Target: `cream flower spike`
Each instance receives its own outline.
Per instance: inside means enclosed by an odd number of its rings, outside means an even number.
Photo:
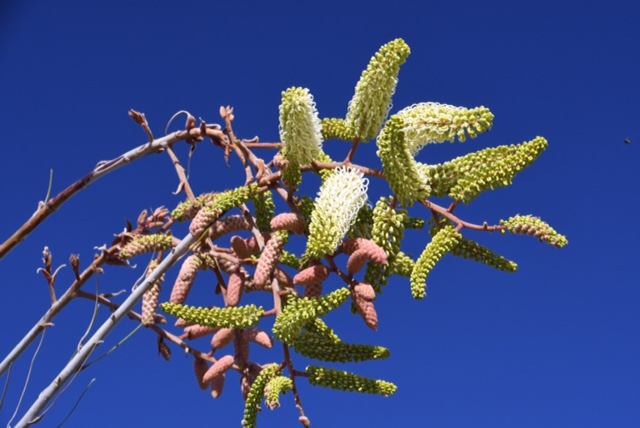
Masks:
[[[327,254],[333,253],[357,218],[358,212],[367,200],[368,179],[364,178],[362,172],[350,167],[340,167],[335,169],[333,174],[324,182],[315,201],[315,208],[312,214],[309,229],[310,233],[307,246],[306,257],[315,258],[320,258]]]
[[[349,103],[346,119],[346,126],[355,132],[355,136],[363,140],[371,140],[377,136],[391,108],[391,99],[397,86],[399,70],[410,54],[410,47],[401,39],[397,39],[384,45],[371,59],[367,68],[362,74],[356,86],[354,95]]]
[[[412,105],[397,113],[396,116],[401,117],[405,125],[404,130],[405,136],[410,152],[414,156],[426,145],[431,143],[454,142],[457,137],[460,142],[464,142],[468,136],[474,138],[479,134],[487,131],[492,128],[494,116],[486,107],[480,107],[469,109],[443,104],[429,102]]]
[[[279,108],[280,114],[280,123],[279,128],[281,140],[284,146],[283,151],[289,159],[301,166],[310,164],[312,160],[317,160],[323,155],[321,125],[314,100],[308,89],[296,87],[292,87],[282,93],[282,102]]]

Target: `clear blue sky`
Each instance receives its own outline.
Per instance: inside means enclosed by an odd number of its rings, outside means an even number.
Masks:
[[[487,194],[456,212],[467,221],[494,223],[517,213],[538,215],[569,237],[570,245],[562,250],[539,244],[534,238],[466,233],[520,264],[515,276],[448,256],[431,275],[426,301],[412,301],[407,280],[393,281],[377,305],[381,326],[375,334],[345,311],[335,316],[337,330],[345,339],[386,346],[393,352],[390,360],[349,366],[345,369],[394,382],[400,389],[392,399],[301,387],[302,401],[314,426],[559,427],[640,427],[640,362],[636,225],[639,178],[640,60],[638,56],[640,7],[631,2],[461,2],[238,2],[236,7],[208,2],[3,2],[0,9],[1,242],[30,216],[46,194],[50,169],[54,169],[54,194],[89,172],[98,161],[112,158],[146,141],[143,132],[126,116],[129,109],[144,111],[156,135],[161,135],[170,116],[182,109],[215,124],[220,104],[235,106],[237,135],[277,142],[279,93],[290,86],[305,86],[314,94],[321,117],[342,117],[361,72],[380,45],[401,36],[413,50],[402,70],[392,112],[421,101],[490,108],[496,117],[493,131],[467,143],[429,147],[421,153],[422,162],[439,162],[490,146],[518,143],[543,135],[551,145],[535,165],[516,179],[513,187]],[[70,254],[79,254],[84,268],[93,260],[94,248],[106,243],[143,209],[163,205],[172,209],[182,198],[171,195],[178,182],[167,156],[153,156],[106,177],[70,201],[0,263],[0,353],[3,357],[46,310],[50,301],[44,280],[36,275],[44,245],[51,247],[55,264],[66,263]],[[86,373],[81,374],[41,425],[57,426],[93,377],[96,381],[66,427],[238,426],[243,415],[238,375],[230,374],[223,397],[215,402],[195,384],[191,360],[176,350],[170,364],[157,357],[153,333],[144,331]],[[92,304],[77,300],[48,333],[25,398],[24,410],[67,361],[91,317]],[[237,186],[243,179],[226,167],[218,150],[205,143],[195,152],[190,177],[197,194]],[[99,283],[101,293],[129,289],[141,271],[109,267]],[[6,425],[20,395],[31,349],[15,369],[0,421]],[[291,395],[287,395],[280,410],[260,414],[259,426],[299,426]],[[134,328],[134,322],[124,321],[97,356]],[[418,256],[428,240],[416,232],[407,243],[407,251]],[[202,306],[211,304],[212,278],[198,284]],[[259,363],[281,361],[281,350],[255,354]],[[57,287],[62,292],[74,279],[69,268],[60,274]],[[359,151],[361,163],[374,162],[374,145]],[[375,181],[377,195],[388,191]]]

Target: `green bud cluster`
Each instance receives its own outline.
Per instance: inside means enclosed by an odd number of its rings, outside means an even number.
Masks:
[[[216,199],[211,205],[211,209],[216,209],[225,212],[231,209],[239,206],[249,201],[253,194],[258,193],[258,186],[254,184],[247,186],[242,186],[235,189],[226,191],[217,195]]]
[[[340,342],[341,340],[335,333],[323,320],[319,318],[315,318],[304,327],[306,331],[310,332],[323,339],[335,342]]]
[[[294,297],[289,297],[282,313],[277,317],[272,330],[276,338],[288,344],[293,344],[299,335],[303,327],[315,318],[324,316],[344,304],[351,295],[350,291],[346,288],[341,288],[325,296],[310,299],[306,298],[299,299]]]
[[[416,300],[420,300],[426,297],[426,279],[437,263],[448,253],[452,251],[459,242],[462,237],[451,225],[446,225],[437,232],[418,259],[410,278],[412,295]]]
[[[161,251],[166,251],[172,248],[172,237],[164,234],[154,234],[150,235],[136,235],[132,241],[128,243],[121,249],[120,254],[124,259],[132,258],[143,254]]]
[[[198,325],[215,328],[235,328],[242,329],[258,325],[260,319],[264,312],[264,308],[251,305],[238,307],[218,308],[196,308],[180,304],[165,303],[161,305],[164,312],[170,315]]]
[[[300,336],[294,343],[294,350],[298,353],[306,357],[320,361],[345,363],[350,362],[359,362],[373,360],[382,360],[390,357],[390,353],[388,349],[383,347],[357,344],[350,344],[337,340],[328,339],[320,335],[309,332],[303,332]]]
[[[403,120],[405,124],[405,135],[413,157],[426,145],[431,143],[454,142],[457,137],[460,142],[466,141],[467,133],[473,139],[479,134],[487,131],[492,128],[494,116],[486,107],[470,109],[430,102],[413,105],[404,109],[397,113]]]
[[[253,202],[255,209],[256,222],[258,227],[261,232],[271,232],[271,227],[270,223],[275,215],[275,205],[271,190],[263,193],[256,193],[251,195],[251,201]]]
[[[171,217],[176,221],[181,223],[191,219],[195,216],[199,209],[214,202],[218,194],[219,193],[208,193],[200,196],[196,198],[196,204],[188,200],[178,205],[171,214]]]
[[[431,190],[427,180],[427,176],[422,173],[418,167],[405,136],[405,123],[401,117],[394,115],[388,120],[378,138],[377,143],[378,148],[377,155],[381,159],[388,183],[402,205],[410,206],[417,200],[424,200],[428,198]]]
[[[309,382],[311,385],[323,387],[341,391],[354,392],[382,395],[386,397],[396,394],[397,386],[389,382],[362,377],[349,372],[314,366],[308,366],[305,371],[309,376]]]
[[[314,199],[307,196],[303,196],[299,201],[297,205],[301,213],[305,219],[307,224],[310,224],[311,216],[315,208],[315,203]]]
[[[345,141],[352,142],[355,138],[355,130],[348,126],[344,119],[334,118],[326,118],[321,120],[323,140],[326,141],[334,139],[339,139]]]
[[[404,237],[405,225],[408,220],[408,215],[406,210],[396,211],[391,205],[387,198],[381,197],[373,211],[373,226],[371,234],[372,241],[384,250],[388,258],[388,265],[384,266],[376,263],[368,263],[367,270],[365,275],[364,282],[372,285],[377,293],[381,293],[381,286],[387,284],[387,280],[392,274],[392,266],[396,256],[400,250],[401,244]]]
[[[375,138],[379,131],[391,107],[391,99],[396,89],[400,67],[405,63],[407,58],[410,54],[410,47],[401,39],[397,39],[381,47],[371,59],[367,69],[363,72],[359,81],[356,86],[355,93],[349,104],[346,119],[347,126],[355,131],[355,136],[364,141]]]
[[[242,426],[246,428],[255,428],[257,421],[257,415],[260,404],[264,396],[265,389],[270,380],[275,377],[278,366],[277,364],[274,364],[264,367],[253,383],[245,401],[244,417],[242,421]]]
[[[405,229],[421,230],[424,229],[426,222],[424,219],[413,217],[408,217],[406,220],[405,225]]]
[[[290,164],[288,168],[282,172],[282,179],[286,187],[291,188],[296,188],[300,186],[302,182],[302,173],[300,169],[301,166],[296,162],[292,160],[289,160]]]
[[[448,194],[453,199],[462,201],[467,204],[486,191],[509,186],[517,174],[533,164],[548,146],[548,142],[542,137],[538,137],[533,140],[517,145],[503,146],[489,148],[457,158],[441,165],[418,165],[419,170],[428,178],[434,196],[442,197]]]
[[[494,268],[498,270],[510,273],[515,273],[518,269],[518,265],[514,262],[507,259],[506,258],[495,253],[489,249],[473,241],[471,241],[463,237],[460,241],[457,246],[453,248],[452,253],[455,256],[460,257],[478,262]]]
[[[566,237],[558,233],[550,226],[539,218],[528,215],[524,216],[517,215],[506,221],[501,219],[500,224],[505,227],[505,229],[514,234],[529,235],[539,238],[541,242],[545,242],[558,248],[562,248],[568,244],[568,241]]]
[[[268,407],[272,410],[280,406],[280,402],[279,400],[280,396],[285,394],[293,389],[293,382],[290,378],[283,376],[276,376],[270,380],[267,384],[265,388],[266,403]]]

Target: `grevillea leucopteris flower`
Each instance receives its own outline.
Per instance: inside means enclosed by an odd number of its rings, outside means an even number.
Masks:
[[[245,402],[244,419],[243,417],[242,424],[244,428],[255,428],[257,420],[257,413],[261,402],[264,396],[265,389],[268,382],[276,376],[278,366],[276,363],[268,366],[264,367],[253,383],[247,396]]]
[[[377,140],[378,149],[377,153],[382,162],[388,183],[401,204],[410,206],[417,200],[424,200],[429,197],[431,189],[428,183],[427,176],[420,171],[412,153],[412,149],[405,135],[405,129],[406,125],[402,117],[394,115],[386,123]]]
[[[355,131],[355,136],[364,141],[375,138],[379,131],[391,107],[391,99],[396,89],[400,67],[405,63],[407,58],[410,54],[410,47],[401,39],[397,39],[384,45],[371,59],[366,70],[362,74],[356,86],[354,95],[349,104],[346,119],[346,126]]]
[[[251,305],[239,307],[219,308],[198,308],[169,303],[165,303],[161,305],[164,312],[168,314],[203,326],[207,326],[215,328],[245,328],[257,325],[261,316],[264,312],[264,308]]]
[[[468,203],[486,191],[510,186],[517,175],[535,162],[548,146],[548,142],[543,137],[538,137],[530,141],[518,145],[500,146],[486,149],[457,158],[451,161],[436,165],[417,164],[421,174],[427,178],[432,188],[432,195],[440,197],[447,196]]]
[[[273,332],[276,338],[286,343],[293,343],[304,326],[315,318],[324,316],[336,309],[346,302],[350,295],[350,291],[346,288],[341,288],[325,296],[311,299],[305,298],[301,299],[290,297],[282,313],[277,317],[273,328]]]
[[[339,340],[335,341],[310,332],[303,332],[294,344],[294,350],[301,355],[320,361],[345,363],[352,362],[360,362],[374,360],[382,360],[390,357],[390,353],[388,349],[383,347],[375,346],[345,343]]]
[[[279,231],[279,232],[274,233],[265,245],[265,248],[259,260],[254,277],[255,286],[260,289],[265,287],[268,283],[275,268],[279,264],[287,237],[286,232]]]
[[[558,248],[562,248],[569,243],[566,237],[558,233],[550,226],[539,218],[530,215],[522,216],[518,215],[505,220],[501,220],[501,225],[505,227],[505,229],[514,234],[527,235],[534,236],[540,239],[541,242],[545,242]]]
[[[452,251],[453,256],[461,257],[468,260],[472,260],[494,268],[498,270],[510,273],[515,273],[518,269],[518,265],[514,262],[507,259],[506,258],[495,253],[489,249],[473,241],[467,239],[463,237],[458,244]]]
[[[311,216],[307,246],[305,257],[310,258],[321,258],[326,255],[334,252],[356,219],[358,211],[367,200],[367,193],[368,181],[359,170],[348,167],[339,167],[322,185],[315,202],[315,208]]]
[[[166,251],[172,248],[173,237],[163,234],[153,234],[151,235],[136,235],[133,240],[125,245],[120,251],[120,255],[125,259],[132,258],[143,254],[162,251]]]
[[[410,279],[411,283],[411,290],[413,297],[417,300],[423,299],[426,295],[426,281],[429,274],[438,262],[447,254],[452,251],[459,242],[462,236],[450,225],[446,225],[440,229],[433,237],[431,242],[428,244],[416,263]]]
[[[412,105],[395,114],[402,118],[405,126],[404,132],[410,153],[414,156],[427,144],[447,142],[454,142],[457,137],[460,142],[464,142],[468,136],[474,138],[479,134],[492,129],[494,116],[486,107],[480,107],[469,109],[431,102]]]
[[[159,279],[155,281],[151,287],[143,294],[142,305],[142,323],[145,327],[149,327],[155,323],[154,319],[159,303],[159,299],[163,281],[164,281],[164,273]],[[158,264],[157,260],[153,260],[150,264],[147,270],[147,277],[151,274]]]
[[[410,277],[413,270],[415,266],[415,261],[409,256],[402,252],[398,252],[394,260],[390,265],[393,274],[405,277]]]
[[[405,226],[408,216],[406,210],[395,211],[388,198],[382,197],[375,206],[373,213],[372,241],[381,248],[387,256],[388,266],[369,262],[365,276],[365,281],[373,286],[377,293],[383,292],[381,286],[387,284],[387,280],[392,274],[391,266],[393,265],[396,255],[400,250],[401,243],[404,237]]]
[[[283,144],[283,152],[291,162],[297,166],[307,165],[316,160],[323,154],[321,126],[314,100],[308,89],[304,88],[292,87],[282,93],[282,102],[280,106],[280,137]]]
[[[283,376],[276,376],[269,381],[266,386],[264,394],[266,399],[265,402],[271,411],[275,409],[280,406],[279,396],[285,394],[293,389],[293,382],[290,378]]]
[[[309,376],[309,382],[311,385],[323,387],[341,391],[365,393],[381,395],[386,397],[396,394],[397,386],[389,382],[367,378],[343,371],[316,366],[308,366],[305,371]]]

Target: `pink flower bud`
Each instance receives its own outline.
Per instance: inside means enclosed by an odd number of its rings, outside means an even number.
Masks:
[[[233,366],[234,362],[234,357],[230,355],[226,355],[215,362],[206,372],[203,377],[203,382],[206,382],[207,384],[217,377],[225,373]]]
[[[233,328],[222,328],[212,337],[211,345],[214,349],[219,350],[224,348],[230,344],[233,339]]]
[[[387,256],[384,250],[372,241],[362,238],[357,238],[353,239],[350,239],[344,242],[342,246],[343,251],[348,255],[352,255],[357,250],[361,249],[367,252],[369,259],[379,264],[385,265],[389,262]]]
[[[325,281],[328,277],[330,273],[329,269],[322,265],[315,265],[317,266],[312,266],[301,271],[294,277],[294,283],[298,285],[308,285],[312,284],[321,283]]]
[[[305,231],[306,227],[306,222],[303,216],[299,214],[293,213],[281,213],[272,219],[270,224],[273,230],[285,230],[293,233],[299,235],[303,235]]]

